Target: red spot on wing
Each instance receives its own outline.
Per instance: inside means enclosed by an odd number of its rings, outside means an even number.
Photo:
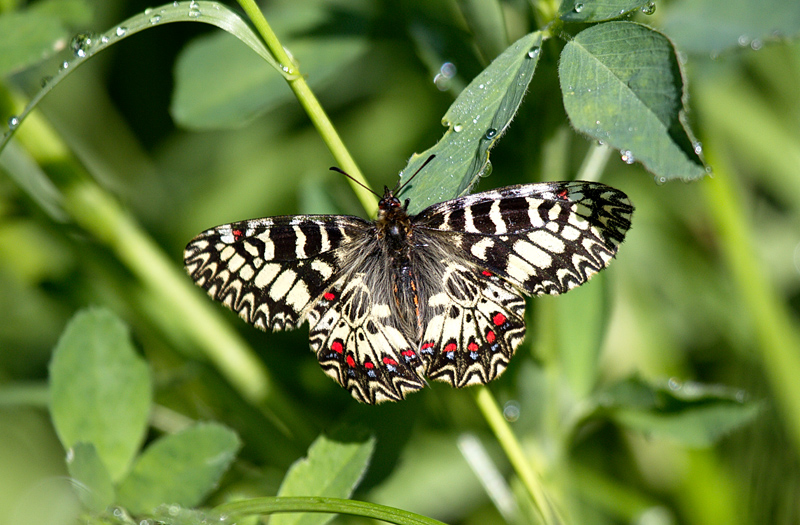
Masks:
[[[487,270],[484,270],[480,273],[485,276],[487,277],[491,277],[493,274]]]
[[[425,350],[434,347],[435,343],[433,342],[426,342],[428,343],[424,343],[421,347],[421,350]]]
[[[338,341],[334,341],[331,345],[331,348],[333,351],[341,354],[343,351],[343,346],[341,342],[337,340]]]
[[[235,240],[237,241],[241,239],[243,235],[243,232],[239,229],[234,229],[232,232],[233,235]]]
[[[416,355],[414,351],[409,349],[401,352],[401,356],[402,355],[406,357],[413,357]]]
[[[477,344],[473,341],[474,342],[470,342],[467,347],[470,352],[477,352],[479,348]]]
[[[374,364],[371,362],[365,362],[364,365],[365,368],[370,369],[374,368]]]
[[[493,316],[492,321],[496,326],[500,326],[504,324],[507,320],[507,319],[503,314],[498,312]]]
[[[383,363],[387,365],[396,366],[398,363],[396,361],[389,357],[384,357],[383,359]]]
[[[458,346],[454,343],[450,343],[445,346],[444,351],[448,353],[456,351],[457,347]]]
[[[336,295],[330,292],[326,292],[323,296],[324,299],[330,301],[334,299]]]
[[[568,191],[567,189],[563,189],[557,193],[557,197],[561,199],[566,200],[567,199]]]
[[[489,330],[486,335],[486,338],[487,342],[491,344],[492,343],[496,340],[496,336],[494,332],[495,331]]]
[[[350,355],[346,356],[346,361],[349,367],[355,367],[355,362],[354,358]]]

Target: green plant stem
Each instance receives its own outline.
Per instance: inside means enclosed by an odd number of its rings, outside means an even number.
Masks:
[[[376,519],[400,525],[445,525],[441,522],[433,519],[396,508],[370,503],[337,498],[317,497],[264,497],[226,503],[215,508],[214,512],[221,516],[236,517],[292,512],[297,513],[304,512],[345,514]]]
[[[270,51],[282,66],[288,83],[333,156],[340,168],[350,175],[353,180],[348,179],[356,195],[367,212],[375,213],[377,203],[375,195],[368,189],[369,185],[335,129],[329,118],[308,85],[305,79],[280,42],[260,10],[253,0],[238,0],[239,4],[253,23],[257,31],[261,35]]]
[[[541,482],[541,476],[536,473],[520,444],[504,417],[491,391],[485,385],[478,385],[470,389],[474,396],[476,403],[499,442],[517,475],[530,495],[534,505],[539,513],[543,523],[547,525],[554,525],[562,522],[544,487]]]
[[[714,176],[703,182],[704,195],[720,236],[723,241],[721,246],[737,287],[751,317],[757,337],[759,353],[765,373],[788,433],[795,445],[796,451],[800,452],[800,361],[800,337],[781,298],[768,278],[754,248],[753,235],[747,223],[743,205],[732,178],[734,172],[727,164],[723,155],[718,155],[713,144],[705,142],[705,151],[710,164],[714,166]]]

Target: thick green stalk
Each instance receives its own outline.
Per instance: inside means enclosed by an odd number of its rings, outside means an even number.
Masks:
[[[376,196],[364,187],[370,187],[344,144],[324,110],[310,88],[297,66],[291,59],[253,0],[238,0],[240,5],[251,20],[276,60],[282,65],[288,83],[333,156],[340,168],[350,175],[355,180],[349,180],[353,190],[366,210],[370,213],[376,212]]]

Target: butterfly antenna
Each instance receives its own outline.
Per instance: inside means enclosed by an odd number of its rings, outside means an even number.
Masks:
[[[331,171],[335,171],[346,176],[348,178],[357,184],[373,194],[379,198],[381,198],[381,196],[369,187],[364,184],[346,172],[339,168],[334,166],[329,168]]]
[[[425,161],[414,173],[412,176],[396,188],[392,193],[398,194],[405,186],[409,184],[418,173],[428,164],[435,158],[435,154],[431,154]]]

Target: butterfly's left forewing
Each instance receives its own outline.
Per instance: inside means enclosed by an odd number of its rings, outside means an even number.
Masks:
[[[214,299],[220,301],[248,322],[263,330],[278,330],[295,328],[304,322],[309,312],[323,294],[340,276],[341,261],[350,246],[369,231],[370,223],[356,217],[344,216],[304,216],[300,215],[260,219],[227,224],[203,232],[188,244],[184,253],[184,264],[191,278]]]

